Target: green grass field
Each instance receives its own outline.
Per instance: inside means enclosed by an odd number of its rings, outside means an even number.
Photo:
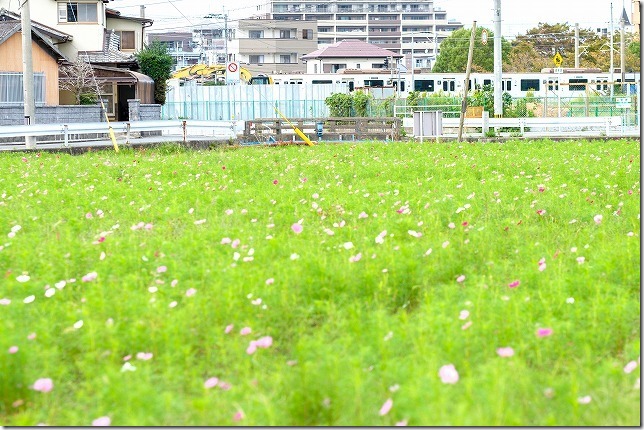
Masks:
[[[640,426],[640,158],[638,141],[534,141],[466,144],[370,143],[187,152],[172,144],[152,149],[93,152],[82,154],[0,154],[0,402],[0,424],[74,426],[101,424],[136,426],[264,425],[409,426]]]

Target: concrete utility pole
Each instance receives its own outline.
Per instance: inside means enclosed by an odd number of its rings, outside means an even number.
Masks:
[[[502,55],[501,32],[501,0],[494,0],[494,49],[494,113],[495,117],[501,117],[503,113],[502,98]]]
[[[622,92],[626,92],[625,73],[625,23],[623,13],[620,20],[620,68],[621,76]]]
[[[579,68],[579,24],[575,22],[575,68]]]
[[[613,48],[614,40],[613,17],[613,5],[611,1],[610,6],[610,26],[609,24],[610,32],[610,45],[609,49],[610,57],[610,83],[611,81],[610,90],[610,96],[613,97],[614,93],[614,65]]]
[[[476,32],[476,21],[473,21],[473,26],[472,26],[470,42],[468,54],[468,60],[466,69],[466,73],[464,87],[464,92],[461,109],[459,125],[458,136],[458,142],[462,142],[462,134],[464,122],[465,115],[467,106],[467,98],[469,87],[469,83],[471,70],[471,66],[473,58],[473,50],[475,42]]]
[[[23,88],[25,125],[35,124],[35,110],[34,83],[31,30],[30,7],[28,0],[24,0],[21,5],[21,21],[22,43],[23,77]],[[36,145],[36,140],[34,136],[25,136],[26,149],[35,149]]]

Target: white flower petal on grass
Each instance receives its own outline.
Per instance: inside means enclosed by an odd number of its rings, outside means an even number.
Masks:
[[[195,226],[196,225],[200,225],[205,223],[206,221],[206,219],[202,219],[194,221]]]
[[[45,292],[45,296],[48,298],[52,297],[56,292],[56,289],[54,288],[48,288]]]
[[[390,398],[385,401],[385,402],[382,406],[379,412],[379,415],[382,416],[388,414],[391,409],[393,405],[393,400]]]
[[[16,276],[16,281],[21,282],[19,283],[24,283],[30,280],[30,276],[25,274],[21,275],[20,274],[17,278]]]
[[[635,370],[637,366],[637,362],[635,361],[630,361],[629,364],[628,362],[624,368],[624,372],[626,373],[630,373],[634,370]]]
[[[121,368],[121,372],[131,371],[135,371],[136,369],[136,367],[129,362],[125,362]]]
[[[351,242],[347,242],[343,244],[344,249],[348,250],[353,248],[354,246],[355,245]]]
[[[586,396],[580,397],[577,399],[579,404],[588,404],[592,401],[592,397],[588,395]]]
[[[31,303],[35,300],[35,295],[31,295],[27,297],[22,301],[26,304]]]
[[[459,379],[459,375],[453,364],[447,364],[440,368],[438,373],[440,378],[443,383],[448,384],[455,384]]]
[[[84,325],[83,320],[81,320],[77,321],[77,322],[73,324],[73,326],[75,329],[79,329]]]

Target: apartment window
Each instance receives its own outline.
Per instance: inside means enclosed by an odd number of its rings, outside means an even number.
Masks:
[[[120,37],[119,46],[119,50],[132,50],[136,49],[135,42],[135,31],[114,31]]]
[[[264,33],[263,30],[250,30],[249,33],[249,38],[252,39],[261,39],[264,37]]]
[[[62,3],[58,3],[58,22],[80,22],[78,23],[89,22],[94,23],[98,22],[97,15],[97,3],[82,3],[72,2]]]
[[[316,5],[316,11],[319,12],[327,12],[328,10],[328,6],[326,5]]]
[[[351,5],[339,5],[338,8],[338,12],[350,12],[351,10]]]
[[[280,63],[286,64],[290,64],[291,62],[291,55],[289,54],[285,54],[287,55],[280,55]]]
[[[311,29],[303,29],[302,32],[302,39],[313,39],[313,30]]]
[[[280,30],[280,39],[290,39],[291,37],[291,31],[289,30]]]
[[[388,10],[388,6],[386,5],[378,5],[378,12],[387,12]]]
[[[250,55],[249,58],[249,63],[252,64],[260,64],[264,63],[264,55]]]

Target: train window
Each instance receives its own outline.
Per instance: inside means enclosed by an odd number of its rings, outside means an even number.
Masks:
[[[400,82],[400,91],[405,91],[405,81],[403,80],[399,81],[395,80],[392,83],[394,88],[398,89],[398,82]]]
[[[443,83],[443,91],[454,91],[455,89],[455,81],[451,80],[444,80]]]
[[[588,79],[571,78],[570,80],[569,78],[569,90],[572,91],[585,91],[586,87],[587,82],[588,84]]]
[[[511,89],[512,85],[510,80],[506,80],[502,81],[502,90],[505,91],[511,91]]]
[[[349,90],[350,92],[354,91],[354,81],[350,81],[348,82]]]
[[[473,85],[473,81],[471,78],[468,82],[468,91],[471,90],[472,90]]]
[[[331,80],[312,80],[312,84],[331,84],[334,82]]]
[[[414,90],[417,91],[421,91],[434,92],[434,80],[415,80],[414,83]]]
[[[448,91],[448,83],[447,81],[443,81],[443,91]]]
[[[373,79],[367,80],[367,78],[364,82],[364,86],[367,87],[383,87],[384,85],[384,81],[382,80],[377,80]]]
[[[539,79],[521,79],[520,84],[520,90],[523,91],[539,91],[540,89],[540,83]]]
[[[548,90],[553,90],[558,91],[559,87],[559,82],[556,78],[555,80],[550,79],[549,81],[548,79]]]
[[[492,85],[492,80],[488,79],[484,79],[483,82],[484,86],[487,85]]]

